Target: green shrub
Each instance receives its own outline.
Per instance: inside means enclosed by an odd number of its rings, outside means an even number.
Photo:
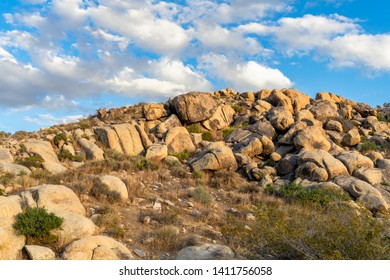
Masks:
[[[234,131],[234,128],[229,128],[231,127],[224,129],[222,130],[223,138],[225,138],[231,133]]]
[[[63,218],[57,216],[53,213],[48,213],[46,209],[42,207],[36,207],[34,208],[29,208],[26,212],[17,214],[16,217],[16,221],[13,226],[20,234],[24,235],[28,238],[33,238],[45,243],[49,243],[55,241],[56,237],[49,232],[54,229],[60,228],[63,222]]]
[[[202,128],[200,124],[199,123],[195,123],[193,124],[192,124],[186,127],[186,129],[187,129],[189,133],[200,133],[202,132]]]
[[[155,163],[150,161],[145,158],[140,158],[140,159],[136,161],[133,165],[133,168],[140,171],[143,170],[157,170],[159,168],[158,164]]]
[[[360,150],[363,154],[364,153],[368,151],[374,151],[378,150],[378,149],[377,145],[374,142],[366,141],[360,146]]]
[[[91,122],[87,119],[83,119],[85,120],[81,120],[80,119],[79,124],[80,129],[84,129],[83,130],[91,128],[92,126]]]
[[[292,183],[281,186],[278,190],[271,185],[266,186],[266,193],[282,198],[290,203],[298,203],[306,205],[313,204],[318,204],[322,206],[325,206],[331,202],[350,201],[351,199],[345,191],[339,190],[324,187],[312,188],[305,188],[298,184]]]
[[[67,137],[66,134],[62,133],[55,135],[53,139],[53,142],[57,147],[61,141],[67,142],[65,141],[67,141]]]
[[[70,151],[62,149],[59,154],[58,156],[60,160],[68,160],[73,161],[82,162],[83,158],[82,157],[78,155],[74,155],[70,153]]]
[[[384,115],[382,114],[378,114],[377,118],[378,120],[379,121],[388,122],[388,121]]]
[[[200,203],[205,205],[209,205],[213,200],[212,196],[205,188],[201,187],[200,187],[196,189],[195,189],[192,195],[192,196],[194,199],[196,201]]]
[[[271,159],[267,159],[264,163],[264,166],[268,166],[275,167],[276,163],[275,161]]]
[[[202,139],[206,141],[213,141],[213,137],[211,132],[207,131],[205,132],[203,132],[202,135]]]
[[[240,113],[242,110],[242,106],[237,104],[232,106],[231,107],[238,113]]]
[[[8,172],[5,173],[0,176],[0,184],[4,185],[5,186],[9,185],[9,184],[15,177],[16,176],[12,173]]]
[[[37,168],[41,168],[44,166],[42,165],[44,161],[42,157],[38,154],[34,154],[25,158],[19,159],[16,160],[17,163],[25,166],[29,168],[33,167]]]
[[[176,157],[180,160],[183,161],[183,160],[187,160],[191,157],[191,153],[187,150],[189,149],[185,149],[184,151],[177,153],[169,154]]]

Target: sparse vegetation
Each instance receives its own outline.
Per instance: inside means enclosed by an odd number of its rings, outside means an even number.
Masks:
[[[370,151],[377,151],[378,149],[377,144],[376,146],[375,142],[368,141],[364,141],[361,145],[360,147],[360,151],[363,153]]]
[[[236,129],[230,127],[228,128],[226,128],[222,130],[223,139],[224,138],[225,138]]]
[[[191,153],[187,150],[189,149],[185,149],[184,151],[178,153],[170,154],[171,155],[177,157],[180,161],[187,160],[191,157]]]
[[[137,170],[141,171],[142,170],[157,170],[159,168],[158,164],[157,164],[142,157],[133,164],[133,167]]]
[[[204,205],[208,205],[212,203],[213,202],[213,198],[209,191],[206,188],[202,187],[197,187],[192,194],[192,196],[195,201],[200,203]]]
[[[202,134],[202,139],[205,141],[212,141],[214,140],[213,137],[212,133],[208,131],[204,132]]]
[[[60,134],[56,134],[53,139],[54,146],[55,144],[58,148],[60,142],[62,141],[65,142],[67,141],[67,137],[65,133],[58,133]]]
[[[186,127],[186,129],[187,129],[189,133],[202,133],[202,128],[200,124],[199,123],[196,123],[192,124]]]
[[[29,168],[33,168],[31,167],[38,168],[43,168],[43,165],[42,165],[44,161],[42,157],[38,154],[34,154],[24,158],[18,159],[15,162],[19,164],[23,165]]]
[[[7,172],[2,174],[1,173],[0,180],[0,184],[5,185],[3,186],[8,186],[12,180],[13,178],[14,180],[15,176],[13,173]]]
[[[59,154],[58,157],[59,159],[63,161],[66,160],[74,161],[78,162],[82,162],[83,160],[82,156],[77,155],[73,155],[72,153],[65,149],[62,149]]]
[[[237,104],[232,106],[231,107],[238,113],[240,113],[242,110],[242,106]]]
[[[57,237],[49,232],[54,229],[60,228],[63,222],[63,218],[57,216],[53,213],[48,213],[46,209],[42,207],[28,208],[24,213],[20,213],[15,216],[16,221],[13,226],[20,234],[25,235],[28,239],[37,241],[43,243],[52,243],[56,241]]]

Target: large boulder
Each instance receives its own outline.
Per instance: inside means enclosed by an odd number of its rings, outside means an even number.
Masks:
[[[232,259],[235,255],[232,249],[226,246],[217,244],[203,244],[196,246],[190,246],[183,249],[179,251],[177,257],[176,255],[176,260],[221,260]]]
[[[245,130],[239,128],[232,131],[229,135],[228,134],[224,140],[225,142],[230,143],[235,143],[240,142],[246,138],[253,133],[249,132],[251,131]]]
[[[29,175],[31,172],[28,168],[22,165],[15,164],[4,161],[0,161],[0,174],[3,173],[11,173],[15,175],[24,174],[25,174]]]
[[[280,160],[275,166],[277,171],[278,175],[282,176],[290,174],[295,172],[296,167],[298,166],[299,156],[295,154],[288,154]]]
[[[283,89],[284,96],[285,95],[290,98],[292,107],[293,109],[293,113],[296,114],[306,107],[306,106],[310,104],[310,97],[307,95],[297,90],[293,89],[285,89],[284,91]]]
[[[145,157],[146,159],[151,160],[156,162],[160,162],[165,158],[168,156],[168,146],[164,143],[157,143],[153,144],[147,149]]]
[[[178,117],[174,114],[172,114],[162,122],[156,126],[155,133],[157,138],[162,138],[169,129],[174,127],[178,127],[182,126],[182,125]]]
[[[343,136],[342,140],[342,144],[346,145],[347,146],[355,146],[360,143],[361,139],[361,137],[358,130],[355,128],[350,130]]]
[[[294,123],[294,119],[292,113],[288,110],[283,107],[273,107],[267,114],[267,118],[275,129],[278,131],[284,132],[284,131],[288,130],[290,126]]]
[[[384,178],[383,170],[378,168],[367,168],[363,167],[358,169],[353,172],[353,176],[366,182],[372,185],[376,184],[380,184],[381,182],[385,181]]]
[[[295,172],[295,177],[298,178],[306,179],[311,181],[315,181],[324,182],[328,180],[329,176],[325,168],[320,167],[314,163],[312,162],[306,162],[304,163],[299,165]]]
[[[68,260],[128,260],[134,258],[129,250],[124,245],[117,241],[111,238],[104,236],[89,236],[73,242],[66,247],[62,255],[63,259]]]
[[[211,130],[219,130],[223,129],[227,127],[232,123],[234,115],[235,115],[235,111],[231,106],[227,105],[221,105],[219,106],[218,106],[213,115],[208,119],[202,122],[202,124],[206,129]]]
[[[224,144],[225,143],[216,142],[211,144],[196,154],[190,159],[188,163],[190,167],[194,170],[215,170],[213,171],[224,169],[230,171],[235,171],[237,168],[237,163],[234,155],[231,149]]]
[[[0,148],[0,162],[4,162],[13,163],[14,160],[12,155],[8,149],[4,148]]]
[[[266,136],[271,139],[275,138],[276,134],[276,132],[274,128],[270,122],[266,120],[262,120],[264,121],[259,121],[253,124],[246,127],[245,126],[245,130],[248,130],[253,133],[257,133],[257,134]]]
[[[303,149],[299,154],[299,159],[298,164],[302,165],[306,163],[314,163],[318,167],[325,169],[328,174],[328,178],[331,179],[338,176],[343,175],[349,175],[348,171],[344,164],[339,160],[335,158],[325,150],[318,149],[312,150]]]
[[[380,192],[371,185],[366,182],[350,176],[339,176],[335,178],[334,182],[345,190],[355,199],[363,203],[368,210],[375,212],[383,212],[387,210],[388,206],[386,202],[382,196]]]
[[[51,142],[39,140],[30,139],[23,143],[26,148],[27,152],[32,153],[39,154],[37,155],[41,156],[44,162],[42,163],[44,168],[48,171],[54,174],[65,172],[68,169],[62,165],[58,159],[56,154],[53,149],[50,143]]]
[[[321,100],[323,101],[316,101],[314,105],[310,108],[310,110],[313,114],[315,118],[325,124],[328,120],[335,119],[339,117],[338,108],[336,104],[334,102],[326,100]]]
[[[79,138],[77,141],[81,148],[84,152],[87,160],[95,160],[99,161],[100,160],[104,160],[104,151],[91,141],[85,138]]]
[[[234,146],[233,151],[234,149],[234,153],[240,153],[248,156],[252,158],[257,155],[261,154],[263,150],[263,146],[261,141],[257,138],[250,137],[240,142],[235,145]]]
[[[160,103],[161,104],[147,104],[143,105],[142,109],[143,111],[143,115],[148,121],[155,120],[168,116],[169,114],[168,110],[165,107],[165,105]]]
[[[188,131],[185,127],[174,127],[170,129],[169,129],[165,137],[165,143],[167,144],[169,153],[178,153],[186,150],[189,152],[193,152],[197,149],[196,148],[192,141],[191,137]]]
[[[327,139],[325,131],[320,127],[316,126],[309,126],[299,131],[294,139],[294,143],[295,147],[299,150],[303,148],[310,149],[321,149],[327,151],[329,151],[331,147],[331,142]]]
[[[17,214],[22,212],[21,204],[21,200],[19,196],[11,196],[7,197],[3,196],[0,196],[0,256],[0,260],[12,260],[21,259],[22,249],[25,244],[26,237],[22,235],[18,235],[16,231],[14,230],[13,225],[15,222],[15,217]]]
[[[100,127],[95,127],[94,131],[99,141],[104,144],[105,147],[113,150],[120,153],[123,153],[123,151],[118,135],[114,129],[112,127],[108,126],[104,126]]]
[[[337,155],[337,159],[339,159],[347,168],[349,173],[352,175],[354,171],[358,169],[363,167],[370,168],[374,168],[374,164],[371,159],[355,151],[345,151]]]
[[[113,128],[117,134],[120,142],[120,144],[125,154],[130,156],[134,156],[142,154],[144,151],[143,143],[141,138],[140,135],[137,130],[133,125],[124,123],[125,124],[121,124],[113,125]]]
[[[211,95],[207,93],[201,92],[189,92],[189,93],[175,97],[171,102],[172,106],[180,120],[186,123],[193,123],[203,121],[211,117],[215,111],[215,110],[218,105],[217,101],[213,99]]]
[[[126,201],[128,198],[128,192],[127,188],[125,184],[122,180],[117,177],[109,175],[103,175],[96,178],[99,185],[104,187],[108,190],[107,191],[116,193],[122,201]]]

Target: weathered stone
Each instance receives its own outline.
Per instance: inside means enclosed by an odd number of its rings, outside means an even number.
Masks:
[[[191,92],[186,94],[175,97],[171,102],[172,105],[177,115],[181,121],[193,123],[202,121],[207,119],[211,117],[215,110],[218,104],[211,96],[210,94],[201,92]]]
[[[65,211],[70,212],[77,213],[84,216],[86,212],[84,208],[76,194],[70,189],[62,185],[52,185],[45,184],[27,190],[32,193],[32,195],[36,202],[38,207],[44,207],[50,212]]]
[[[273,141],[269,138],[267,136],[261,135],[259,138],[260,142],[261,140],[263,150],[261,154],[266,156],[271,154],[275,151],[275,147]]]
[[[25,245],[24,247],[28,255],[30,260],[55,260],[55,253],[49,248],[41,246],[33,245]]]
[[[136,129],[142,142],[143,147],[146,149],[150,147],[153,143],[152,142],[149,138],[147,134],[144,129],[144,128],[137,124],[134,125],[134,126]]]
[[[304,130],[299,131],[294,139],[294,143],[295,147],[299,150],[303,148],[312,149],[321,149],[327,151],[329,151],[331,147],[331,143],[329,141],[326,137],[326,133],[325,132],[322,128],[315,126],[309,126],[303,129]]]
[[[4,148],[0,148],[0,162],[4,162],[13,163],[14,160],[12,155],[9,150]]]
[[[353,176],[368,183],[372,185],[377,184],[379,184],[384,181],[383,178],[383,171],[382,169],[374,168],[367,168],[363,167],[358,169],[353,172]]]
[[[158,125],[156,127],[156,136],[159,138],[163,138],[164,134],[171,128],[175,127],[179,127],[182,126],[182,125],[178,117],[174,114],[172,114],[166,119]]]
[[[95,127],[94,131],[99,141],[105,145],[105,147],[113,150],[120,153],[123,153],[123,151],[118,135],[114,129],[109,126],[104,126],[102,127]]]
[[[133,125],[127,124],[116,124],[118,125],[113,125],[113,128],[116,133],[118,137],[121,148],[121,149],[126,155],[133,156],[139,155],[143,153],[144,149],[141,138],[137,130]]]
[[[203,245],[187,247],[179,251],[178,255],[176,257],[177,260],[217,260],[230,259],[234,258],[234,252],[228,247],[223,245],[213,244],[203,244]]]
[[[267,114],[267,118],[275,129],[283,132],[289,129],[290,126],[294,123],[294,119],[292,113],[288,110],[284,109],[284,107],[273,107]]]
[[[245,98],[243,99],[248,99],[249,101],[254,102],[255,100],[255,94],[252,92],[242,92],[241,94],[240,92],[240,97]]]
[[[197,149],[196,148],[192,142],[190,135],[187,129],[183,127],[174,127],[170,129],[169,129],[165,137],[165,143],[167,144],[169,153],[178,153],[186,150],[189,152],[193,152]]]
[[[248,138],[244,140],[243,141],[236,144],[233,149],[235,153],[240,153],[248,156],[252,158],[257,155],[261,154],[263,150],[263,146],[261,141],[257,138]]]
[[[286,175],[293,173],[298,165],[299,156],[298,156],[294,154],[287,154],[286,156],[279,161],[276,165],[276,169],[279,175],[283,176]]]
[[[161,161],[168,156],[168,147],[166,144],[156,143],[154,144],[153,144],[147,149],[145,157],[146,159],[151,160],[156,162],[160,162]]]
[[[364,154],[366,156],[371,159],[374,163],[376,163],[380,160],[383,160],[384,158],[382,154],[378,152],[374,151],[368,151],[368,152]]]
[[[358,152],[354,151],[347,151],[340,153],[337,157],[347,168],[349,173],[352,174],[356,170],[362,167],[370,168],[374,168],[374,165],[371,159],[367,157],[362,155]]]
[[[284,96],[285,95],[290,98],[293,110],[292,114],[293,113],[296,114],[306,107],[306,106],[310,104],[310,97],[307,95],[297,90],[293,89],[285,89],[284,91],[283,89]]]
[[[331,120],[326,123],[325,128],[326,130],[330,130],[335,131],[341,133],[343,131],[343,127],[341,123],[335,120]]]
[[[219,170],[224,169],[230,171],[235,171],[237,168],[237,163],[233,153],[231,149],[223,144],[213,143],[206,147],[201,151],[196,154],[190,159],[188,163],[190,167],[194,170]]]
[[[98,180],[99,184],[105,186],[109,192],[113,192],[117,194],[122,201],[126,201],[128,198],[128,193],[127,188],[125,184],[122,180],[117,177],[109,175],[105,175],[97,177],[97,182]]]
[[[329,179],[342,175],[349,175],[348,171],[344,164],[340,161],[327,152],[323,150],[317,149],[313,150],[309,150],[303,149],[299,154],[299,165],[309,162],[313,163],[319,167],[323,168],[327,171]]]
[[[276,107],[280,107],[284,109],[290,111],[288,112],[294,113],[294,110],[292,104],[291,99],[285,95],[282,91],[276,89],[272,91],[270,95],[267,99],[266,101]]]
[[[320,92],[316,94],[316,100],[326,100],[332,102],[341,102],[345,101],[344,98],[341,97],[329,92]]]
[[[0,161],[0,173],[11,173],[15,175],[24,174],[28,175],[32,173],[31,172],[27,167],[20,165],[11,163],[4,161]]]
[[[144,104],[142,108],[143,112],[143,116],[149,121],[159,119],[168,116],[169,112],[166,109],[164,105],[165,104]]]
[[[77,141],[80,146],[85,153],[87,159],[90,160],[104,160],[104,151],[101,149],[95,144],[89,140],[88,140],[84,138],[79,138]]]
[[[250,163],[251,163],[251,158],[249,156],[239,153],[234,153],[234,156],[238,165],[238,167],[243,167],[241,166],[246,165]]]
[[[276,162],[280,161],[282,157],[279,153],[275,152],[274,152],[270,154],[270,159],[275,162]]]
[[[300,131],[307,127],[307,124],[304,122],[301,121],[294,123],[286,133],[278,140],[278,144],[281,145],[290,145],[294,144],[294,139],[299,131]]]
[[[76,155],[75,150],[72,144],[71,143],[67,143],[63,145],[61,149],[63,151],[69,152],[70,154],[74,156]]]
[[[339,116],[338,112],[338,108],[336,104],[335,103],[330,101],[325,100],[323,101],[316,101],[316,102],[310,109],[310,110],[313,114],[315,118],[323,123],[325,123],[329,120],[337,118]]]
[[[64,172],[67,170],[60,162],[57,157],[50,143],[50,142],[38,140],[28,139],[24,144],[27,150],[27,152],[34,153],[40,155],[44,161],[43,164],[42,162],[44,168],[48,171],[54,174],[56,174]]]
[[[98,259],[103,260],[123,260],[134,259],[129,249],[119,242],[111,238],[104,236],[89,236],[73,242],[68,246],[65,249],[62,255],[63,259],[68,260],[94,260]]]
[[[296,178],[300,178],[307,179],[313,181],[317,181],[324,182],[328,180],[329,176],[327,170],[319,166],[312,162],[306,162],[304,163],[299,165],[295,172],[295,174]]]
[[[368,210],[376,212],[377,211],[383,212],[387,210],[388,206],[386,202],[379,191],[369,184],[363,181],[353,177],[349,176],[339,176],[335,178],[334,182],[345,190],[354,198],[358,201],[361,201],[365,206]]]
[[[235,112],[233,108],[231,106],[227,105],[222,105],[218,106],[213,115],[208,119],[202,122],[202,124],[206,129],[211,130],[219,130],[223,129],[227,127],[232,123]]]
[[[378,160],[377,165],[377,167],[382,169],[389,170],[390,170],[390,159],[381,159],[383,160]]]
[[[240,142],[253,133],[249,132],[251,131],[245,130],[239,128],[234,130],[231,133],[225,137],[224,141],[228,143],[235,143]]]
[[[342,143],[343,144],[347,146],[354,146],[360,143],[361,139],[359,132],[357,129],[351,129],[343,136]]]
[[[253,108],[260,114],[262,114],[268,112],[272,107],[273,106],[269,103],[265,101],[261,100],[257,100],[253,105]]]

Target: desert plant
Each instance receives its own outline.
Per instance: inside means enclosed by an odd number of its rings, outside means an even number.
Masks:
[[[42,165],[44,161],[42,157],[38,154],[33,154],[35,155],[31,155],[25,158],[17,159],[16,162],[17,163],[25,166],[29,168],[33,168],[31,167],[37,168],[41,168],[44,166]]]
[[[59,143],[62,141],[66,142],[67,141],[67,137],[65,133],[58,133],[60,134],[56,134],[53,139],[53,143],[58,147]]]
[[[133,168],[140,171],[143,170],[156,170],[159,168],[158,164],[155,163],[143,157],[141,157],[133,164]]]
[[[63,218],[57,216],[53,213],[48,213],[44,207],[36,207],[27,209],[24,213],[17,214],[15,218],[16,220],[13,226],[20,234],[24,235],[28,238],[36,239],[44,243],[50,243],[57,240],[56,236],[53,235],[49,232],[54,229],[60,228],[63,222]]]
[[[202,139],[206,141],[212,141],[214,140],[213,137],[212,133],[208,131],[204,132],[202,134]]]
[[[169,154],[176,157],[180,160],[183,161],[183,160],[187,160],[191,157],[191,153],[187,150],[189,149],[185,149],[185,150],[178,153],[175,153]]]
[[[209,205],[213,200],[213,198],[209,191],[202,187],[198,187],[200,188],[197,188],[193,191],[192,196],[195,201],[205,205]]]
[[[66,160],[74,161],[78,162],[82,162],[83,160],[82,156],[76,155],[74,155],[69,151],[65,149],[62,149],[59,154],[58,157],[59,159],[63,161]]]
[[[0,177],[0,184],[4,185],[5,186],[9,185],[11,181],[15,178],[15,175],[13,173],[7,172],[3,174]]]
[[[230,106],[238,113],[240,113],[242,110],[242,105],[235,104],[237,105]]]
[[[189,133],[202,133],[202,128],[200,124],[198,123],[194,123],[190,125],[185,128],[187,129]]]
[[[360,151],[363,153],[367,152],[368,151],[376,151],[378,148],[376,144],[375,143],[375,142],[366,141],[362,143],[360,147]]]
[[[222,130],[222,134],[223,138],[225,138],[236,129],[232,128],[228,127],[230,128],[226,128]]]

